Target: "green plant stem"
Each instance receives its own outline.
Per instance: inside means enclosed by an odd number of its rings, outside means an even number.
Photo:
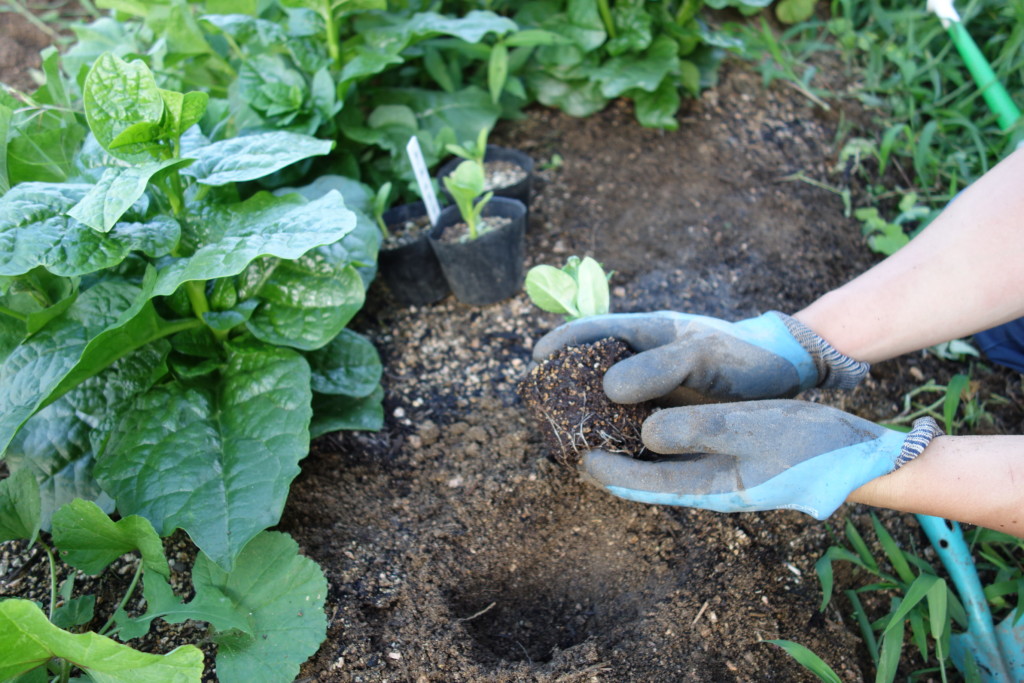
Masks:
[[[211,308],[205,292],[205,282],[201,281],[190,281],[185,283],[185,290],[195,315],[197,319],[205,324],[203,317],[205,313],[210,312]],[[229,331],[210,328],[211,332],[218,341],[222,341],[226,339]]]
[[[48,613],[48,619],[52,622],[57,600],[56,569],[56,565],[53,550],[46,544],[40,540],[38,541],[46,553],[49,564],[50,572],[50,601]]]
[[[324,19],[327,42],[328,54],[336,71],[342,68],[339,41],[339,30],[329,1],[325,0],[322,15]]]
[[[131,596],[135,590],[143,571],[143,561],[140,559],[136,570],[129,586],[121,600],[105,624],[98,632],[101,635],[106,635],[114,624],[115,618],[118,612],[123,611]]]
[[[27,321],[28,317],[27,315],[14,310],[4,306],[0,305],[0,314],[6,315],[10,317],[14,318],[22,322]]]
[[[610,38],[615,38],[617,34],[615,26],[611,14],[608,0],[598,0],[597,4],[602,21]]]

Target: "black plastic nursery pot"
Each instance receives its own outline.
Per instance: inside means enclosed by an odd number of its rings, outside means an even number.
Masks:
[[[430,241],[453,293],[459,301],[472,305],[486,305],[506,299],[516,294],[522,286],[524,273],[526,206],[518,200],[502,197],[493,197],[484,208],[483,217],[503,217],[511,219],[510,223],[479,235],[477,239],[463,242],[448,242],[441,239],[447,229],[463,221],[456,206],[445,207],[430,234]]]
[[[378,256],[378,268],[384,283],[400,305],[420,306],[435,303],[449,294],[450,288],[429,240],[429,229],[425,229],[415,240],[395,248],[382,248]],[[393,207],[383,214],[382,219],[389,227],[428,216],[425,204],[421,201]]]
[[[526,174],[525,178],[514,184],[503,187],[492,188],[495,196],[511,198],[519,200],[528,208],[530,204],[532,189],[533,173],[535,164],[532,158],[520,150],[492,145],[487,145],[483,163],[505,161],[520,167]],[[440,167],[436,175],[440,187],[446,199],[451,202],[451,197],[445,188],[443,178],[452,173],[463,160],[462,158],[453,158]]]

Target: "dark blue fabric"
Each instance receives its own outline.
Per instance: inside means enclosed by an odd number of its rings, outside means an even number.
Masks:
[[[1020,372],[1024,373],[1024,317],[982,332],[977,333],[973,337],[976,346],[992,361]]]

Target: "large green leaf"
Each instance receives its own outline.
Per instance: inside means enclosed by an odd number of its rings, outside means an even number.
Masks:
[[[54,544],[59,548],[63,560],[68,564],[90,575],[97,575],[118,558],[137,549],[140,553],[145,571],[169,577],[170,569],[164,554],[162,541],[149,521],[141,517],[133,515],[126,516],[116,522],[95,504],[84,500],[74,500],[55,512],[52,523]]]
[[[330,192],[319,199],[308,203],[296,195],[276,197],[267,193],[260,193],[241,203],[209,206],[199,214],[194,222],[203,224],[206,233],[195,237],[202,245],[190,256],[174,260],[161,268],[150,295],[170,296],[184,282],[196,280],[210,280],[239,274],[253,261],[261,256],[272,256],[284,259],[296,259],[315,247],[337,242],[354,229],[356,221],[354,214],[346,208],[338,192]]]
[[[154,256],[166,254],[176,243],[180,229],[174,220],[162,216],[150,222],[122,222],[106,233],[100,233],[66,214],[85,197],[91,186],[83,184],[24,183],[14,187],[0,199],[0,275],[21,275],[40,265],[55,275],[72,277],[91,273],[118,265],[133,251],[140,250]]]
[[[189,154],[196,161],[182,172],[202,184],[215,186],[261,178],[300,160],[329,153],[335,143],[305,135],[283,131],[275,131],[227,139],[193,150]]]
[[[199,683],[203,670],[203,652],[193,645],[184,645],[165,655],[157,655],[140,652],[96,633],[72,634],[55,627],[35,603],[20,599],[10,599],[0,602],[0,679],[8,680],[44,665],[52,658],[57,657],[71,662],[86,671],[95,683]]]
[[[23,539],[34,541],[40,529],[41,504],[38,485],[29,472],[16,472],[0,482],[0,541],[17,540]]]
[[[473,10],[460,17],[454,17],[431,12],[416,13],[405,23],[396,27],[396,31],[407,35],[410,39],[426,37],[436,34],[450,35],[469,43],[479,43],[489,33],[494,33],[500,36],[517,30],[518,26],[514,21],[486,10]]]
[[[126,282],[109,279],[83,292],[64,314],[56,319],[24,343],[15,348],[0,364],[0,453],[6,448],[17,430],[52,394],[81,361],[90,343],[96,341],[109,328],[113,327],[132,306],[138,295],[138,288]]]
[[[635,88],[649,92],[655,92],[667,75],[675,71],[678,65],[677,46],[674,40],[662,34],[655,39],[650,49],[640,57],[628,56],[618,57],[607,61],[593,73],[593,78],[601,83],[601,94],[610,99],[618,97],[627,91]]]
[[[379,385],[383,370],[379,354],[369,339],[349,329],[345,329],[322,348],[307,355],[312,371],[312,390],[324,394],[335,394],[353,397],[365,397],[372,393]]]
[[[13,472],[27,471],[33,474],[41,494],[42,507],[41,524],[43,529],[49,530],[54,511],[77,498],[94,502],[107,513],[113,511],[113,502],[100,488],[93,475],[94,454],[104,441],[112,422],[137,395],[149,389],[166,371],[165,361],[171,345],[162,339],[124,357],[99,374],[86,380],[75,389],[33,415],[15,436],[7,450],[7,463]]]
[[[364,303],[365,293],[362,278],[353,266],[347,266],[339,270],[324,256],[315,251],[295,260],[279,263],[257,293],[262,302],[246,324],[255,337],[270,344],[289,346],[303,350],[313,350],[322,347],[338,335]]]
[[[357,398],[341,395],[313,393],[313,419],[310,426],[311,437],[317,437],[327,433],[345,430],[376,431],[381,429],[384,421],[383,402],[383,389],[378,385],[372,393],[365,397]]]
[[[222,683],[247,683],[260,680],[291,681],[297,676],[301,664],[318,649],[325,636],[327,623],[323,608],[327,590],[327,583],[320,569],[313,561],[298,554],[298,545],[284,533],[265,532],[252,539],[240,554],[233,569],[227,572],[200,554],[192,571],[197,591],[218,592],[232,600],[240,614],[251,615],[253,634],[247,634],[236,631],[218,632],[213,636],[219,647],[216,660],[218,677]]]
[[[169,384],[158,386],[138,399],[113,431],[96,467],[96,476],[115,499],[122,514],[139,514],[150,520],[161,534],[167,535],[179,527],[185,529],[200,548],[222,566],[228,569],[243,546],[262,530],[278,522],[291,481],[298,472],[298,461],[307,454],[311,413],[310,369],[303,357],[290,349],[255,346],[233,348],[216,386]]]
[[[160,124],[164,110],[164,102],[152,72],[141,60],[127,62],[110,53],[105,53],[98,58],[90,70],[83,85],[83,96],[86,118],[90,129],[104,149],[114,156],[129,161],[143,161],[149,158],[148,151],[132,148],[118,148],[111,145],[124,130],[139,124]]]

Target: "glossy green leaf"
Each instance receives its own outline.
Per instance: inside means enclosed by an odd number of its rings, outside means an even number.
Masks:
[[[122,217],[144,193],[152,177],[158,173],[174,166],[180,167],[189,164],[188,160],[171,160],[126,167],[120,166],[107,168],[98,182],[92,186],[82,199],[67,212],[69,216],[100,232],[108,233]]]
[[[489,33],[500,35],[517,30],[518,26],[514,21],[486,10],[473,10],[460,17],[453,17],[431,12],[421,12],[414,15],[404,24],[397,28],[397,32],[401,32],[413,38],[422,38],[434,34],[444,34],[456,37],[468,43],[479,43]]]
[[[768,640],[762,641],[776,645],[781,648],[795,660],[825,683],[840,683],[842,680],[835,671],[816,654],[805,646],[796,642],[784,640]]]
[[[608,99],[602,94],[599,82],[583,79],[564,80],[543,72],[531,72],[528,76],[529,87],[536,93],[538,101],[546,106],[559,108],[571,116],[586,117],[599,111],[607,105]]]
[[[41,504],[38,484],[29,471],[17,471],[0,482],[0,541],[18,540],[25,539],[33,543],[40,529],[41,519]]]
[[[529,270],[525,279],[524,287],[531,301],[538,307],[547,312],[575,317],[579,317],[579,312],[576,306],[578,287],[576,280],[571,275],[560,269],[546,264],[535,266]]]
[[[173,591],[166,578],[157,574],[146,574],[143,579],[143,595],[146,601],[146,612],[138,617],[132,617],[123,611],[116,615],[119,636],[123,641],[148,634],[152,620],[160,618],[169,623],[175,624],[190,620],[207,622],[217,630],[236,629],[242,633],[252,634],[252,627],[248,615],[238,613],[235,603],[218,591],[208,591],[205,586],[197,586],[195,596],[186,604]]]
[[[150,292],[151,296],[170,296],[182,283],[193,280],[208,280],[237,275],[259,256],[273,256],[284,259],[295,259],[317,246],[331,244],[341,239],[354,229],[356,221],[354,214],[346,208],[338,192],[330,192],[319,199],[307,203],[296,195],[278,197],[265,193],[259,193],[243,202],[229,205],[211,205],[200,212],[195,219],[209,232],[195,237],[202,245],[190,256],[174,260],[162,268]]]
[[[97,575],[122,555],[138,550],[141,554],[144,570],[169,577],[170,569],[164,554],[162,542],[149,521],[139,516],[129,515],[115,522],[95,504],[87,501],[75,500],[56,511],[53,516],[52,529],[55,544],[59,549],[63,560],[68,564],[90,575]]]
[[[298,554],[298,546],[289,536],[276,532],[264,532],[251,540],[240,553],[233,569],[226,571],[201,554],[192,570],[197,592],[219,593],[233,601],[239,614],[250,615],[254,630],[251,635],[234,631],[220,631],[212,636],[219,646],[216,661],[218,677],[223,683],[242,683],[259,680],[291,681],[298,675],[300,665],[318,649],[326,634],[327,623],[324,611],[327,583],[319,567],[311,560]]]
[[[364,304],[365,292],[362,279],[354,267],[348,265],[339,271],[334,265],[317,252],[312,252],[298,259],[280,262],[257,293],[262,302],[245,325],[255,337],[270,344],[288,346],[307,351],[320,348],[336,337]]]
[[[141,161],[148,158],[147,153],[111,147],[111,143],[125,130],[133,125],[150,123],[159,124],[163,116],[164,102],[152,73],[142,60],[127,62],[110,53],[105,53],[98,58],[90,70],[83,85],[83,98],[86,118],[90,129],[102,147],[114,156],[130,161]]]
[[[327,154],[333,148],[334,142],[283,131],[275,131],[226,139],[191,151],[189,156],[196,160],[192,165],[182,170],[183,174],[191,177],[201,184],[216,186],[261,178],[303,159]]]
[[[676,115],[679,109],[681,101],[679,93],[670,78],[666,78],[654,92],[648,92],[641,90],[629,92],[634,100],[637,120],[643,126],[668,130],[676,130],[679,124]]]
[[[600,82],[602,95],[608,98],[615,98],[634,88],[650,92],[657,90],[666,76],[673,72],[678,64],[677,47],[675,41],[662,34],[653,43],[650,49],[639,57],[627,56],[610,59],[593,73],[591,77]]]
[[[41,528],[50,530],[53,511],[76,499],[94,501],[105,513],[113,512],[113,502],[100,488],[93,475],[94,453],[104,440],[112,421],[136,395],[147,390],[166,373],[166,359],[170,346],[166,341],[159,341],[126,356],[98,375],[85,381],[77,388],[35,414],[15,436],[7,450],[7,463],[13,472],[27,471],[32,473],[38,482],[42,504]]]
[[[503,43],[499,43],[492,48],[488,63],[488,77],[487,75],[488,88],[493,102],[497,103],[505,86],[509,71],[508,54],[508,49]]]
[[[157,655],[140,652],[96,633],[71,634],[51,624],[40,608],[31,601],[19,599],[0,600],[0,679],[7,680],[41,666],[54,657],[73,662],[98,683],[199,683],[203,672],[203,652],[192,645],[182,646],[165,655]]]
[[[313,417],[310,427],[311,439],[331,432],[347,430],[362,431],[379,431],[383,426],[384,421],[383,398],[383,389],[378,385],[369,396],[358,398],[335,394],[313,393]]]
[[[233,348],[217,384],[208,386],[171,383],[156,387],[138,399],[112,432],[105,451],[96,466],[96,476],[115,499],[122,514],[137,514],[148,518],[163,536],[180,527],[186,531],[198,546],[223,567],[230,568],[235,557],[250,539],[279,520],[291,480],[298,474],[298,461],[308,453],[308,427],[311,416],[310,370],[307,363],[297,352],[282,348],[257,346]]]
[[[24,183],[13,188],[0,199],[0,275],[21,275],[41,266],[56,275],[72,277],[91,273],[118,265],[134,250],[141,250],[155,256],[166,254],[179,237],[177,222],[165,216],[149,223],[120,222],[108,233],[100,233],[66,214],[87,195],[90,186],[81,184]]]
[[[379,354],[369,339],[349,329],[344,329],[326,345],[318,350],[308,353],[306,357],[311,366],[312,376],[312,391],[324,394],[335,394],[359,398],[367,396],[374,392],[379,385],[383,370]]]

